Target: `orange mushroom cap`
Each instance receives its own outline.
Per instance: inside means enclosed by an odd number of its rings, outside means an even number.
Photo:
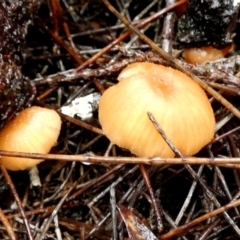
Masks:
[[[61,120],[59,116],[56,111],[45,108],[38,107],[34,107],[28,108],[21,112],[0,131],[0,150],[20,152],[33,153],[40,153],[44,154],[49,152],[52,147],[57,141],[59,134],[61,126]],[[7,169],[16,171],[17,170],[24,170],[28,168],[32,167],[44,160],[36,160],[28,158],[22,158],[2,156],[1,158],[1,162]]]
[[[104,134],[115,144],[123,148],[129,149],[134,154],[141,157],[172,157],[175,155],[158,132],[148,117],[146,112],[151,112],[155,118],[178,149],[185,155],[189,156],[195,154],[213,138],[215,127],[215,120],[213,110],[205,93],[201,87],[189,77],[181,72],[172,68],[147,62],[143,63],[134,63],[125,68],[119,76],[120,82],[105,91],[99,103],[99,118]]]
[[[217,49],[212,47],[213,46],[209,46],[198,48],[186,48],[183,53],[183,56],[186,62],[194,64],[196,63],[198,64],[202,64],[210,61],[214,61],[220,59],[224,57],[235,48],[234,47],[233,45],[229,45],[221,49]]]

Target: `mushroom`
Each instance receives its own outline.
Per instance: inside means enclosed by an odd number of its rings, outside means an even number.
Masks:
[[[119,82],[105,91],[99,103],[99,120],[105,135],[109,138],[111,142],[123,148],[128,149],[137,156],[144,157],[173,157],[174,153],[163,139],[147,116],[147,112],[151,112],[155,118],[175,145],[184,155],[189,156],[195,154],[208,143],[210,142],[214,135],[215,125],[215,120],[213,110],[205,93],[201,87],[188,76],[181,72],[170,67],[144,62],[146,63],[134,63],[130,65],[121,72],[119,76]]]
[[[56,142],[60,132],[61,124],[61,120],[59,116],[56,111],[50,109],[39,107],[34,106],[26,109],[21,112],[0,131],[0,150],[21,152],[32,153],[39,153],[44,154],[49,152],[52,147]],[[2,156],[0,159],[2,164],[8,169],[15,171],[20,170],[24,170],[32,167],[44,160],[36,160],[28,158],[22,158]]]
[[[234,47],[233,45],[229,45],[221,49],[217,49],[210,46],[198,48],[186,48],[183,53],[183,56],[186,62],[194,64],[196,63],[201,64],[211,61],[214,61],[224,57],[235,48]]]

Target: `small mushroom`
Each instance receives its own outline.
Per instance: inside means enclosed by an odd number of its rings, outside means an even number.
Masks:
[[[233,45],[229,45],[221,49],[217,49],[210,46],[198,48],[186,48],[183,53],[183,56],[186,62],[193,64],[197,63],[198,64],[203,64],[210,61],[214,61],[220,59],[224,57],[235,48],[234,47]]]
[[[56,111],[45,108],[39,107],[34,106],[26,109],[21,112],[0,131],[0,150],[19,152],[34,153],[39,153],[44,154],[49,152],[52,147],[57,141],[60,132],[61,124],[61,120],[59,116]],[[20,170],[24,170],[32,167],[44,160],[36,160],[28,158],[22,158],[2,156],[0,159],[2,163],[7,169],[15,171]]]
[[[120,82],[105,91],[99,103],[99,118],[104,134],[109,138],[111,142],[121,147],[129,150],[136,155],[142,157],[174,157],[173,152],[155,128],[153,124],[148,117],[147,112],[151,112],[155,118],[178,149],[185,155],[189,156],[195,154],[208,143],[210,142],[214,135],[215,125],[215,120],[213,110],[205,93],[199,85],[189,77],[183,73],[170,67],[144,62],[146,63],[133,63],[123,70],[119,76]]]

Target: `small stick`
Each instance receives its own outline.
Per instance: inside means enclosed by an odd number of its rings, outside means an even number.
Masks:
[[[178,149],[177,149],[173,143],[167,136],[164,131],[161,127],[157,122],[152,114],[148,112],[148,115],[150,119],[151,120],[158,131],[169,146],[176,156],[181,157],[184,161],[185,157]],[[209,200],[211,200],[217,208],[221,206],[215,195],[213,195],[207,186],[199,177],[196,173],[191,167],[190,165],[186,164],[185,167],[196,181],[201,185],[204,190],[206,190],[206,194],[208,195]],[[223,213],[224,217],[229,223],[238,235],[239,237],[240,235],[240,230],[233,220],[225,210]]]
[[[203,215],[186,224],[175,229],[173,229],[167,233],[159,237],[159,240],[171,239],[172,238],[178,236],[182,234],[188,229],[208,219],[226,211],[234,207],[236,207],[240,205],[240,199],[237,200],[228,204],[213,211],[209,213]]]
[[[144,180],[150,194],[151,199],[153,207],[154,208],[157,220],[158,227],[158,231],[159,233],[162,232],[163,228],[163,225],[161,216],[160,212],[159,207],[155,198],[154,193],[152,188],[151,183],[149,179],[149,176],[144,166],[144,164],[139,164],[139,167],[140,169]]]
[[[21,214],[26,228],[29,240],[33,240],[33,238],[31,230],[27,219],[25,213],[23,209],[22,204],[17,192],[13,183],[5,167],[1,164],[1,170],[9,186],[10,187],[16,202],[18,206],[19,210]]]
[[[121,35],[116,39],[108,45],[105,47],[99,52],[94,55],[89,59],[77,68],[76,71],[78,72],[82,70],[88,66],[101,56],[106,53],[113,47],[132,34],[132,30],[131,30]],[[173,5],[160,11],[148,18],[142,21],[135,26],[140,29],[141,28],[145,26],[150,22],[157,19],[164,14],[170,11],[176,7],[185,3],[187,1],[185,0],[181,0],[179,1]],[[103,1],[106,5],[106,1],[103,0]],[[122,20],[120,17],[119,20],[120,18],[122,22]]]
[[[71,155],[57,154],[48,154],[30,153],[16,152],[4,151],[0,150],[0,156],[5,156],[25,158],[40,159],[50,160],[71,161],[83,162],[92,163],[101,163],[116,164],[114,165],[121,164],[138,164],[142,163],[144,164],[157,166],[166,165],[177,165],[175,164],[183,165],[187,164],[192,165],[199,165],[203,164],[210,165],[219,165],[225,167],[237,167],[240,162],[240,157],[236,158],[229,157],[223,158],[202,158],[194,157],[174,158],[165,158],[157,157],[153,158],[139,157],[110,157],[98,156],[90,154]],[[240,169],[240,164],[239,167]]]
[[[9,222],[1,208],[0,209],[0,220],[3,224],[8,234],[10,239],[13,240],[17,240],[17,238]]]

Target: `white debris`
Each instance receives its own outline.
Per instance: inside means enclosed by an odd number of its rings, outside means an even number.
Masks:
[[[35,187],[40,187],[41,185],[41,183],[37,166],[32,167],[29,171],[29,175],[31,183],[32,186]]]
[[[233,0],[233,6],[235,6],[240,3],[240,0]]]
[[[11,204],[10,209],[13,210],[17,210],[18,208],[18,206],[16,202],[15,201]]]
[[[86,96],[77,98],[72,101],[69,105],[65,106],[64,106],[60,109],[62,113],[71,117],[77,116],[83,120],[87,120],[91,119],[93,115],[93,111],[94,111],[98,108],[98,104],[101,97],[102,96],[98,93],[93,93]]]

